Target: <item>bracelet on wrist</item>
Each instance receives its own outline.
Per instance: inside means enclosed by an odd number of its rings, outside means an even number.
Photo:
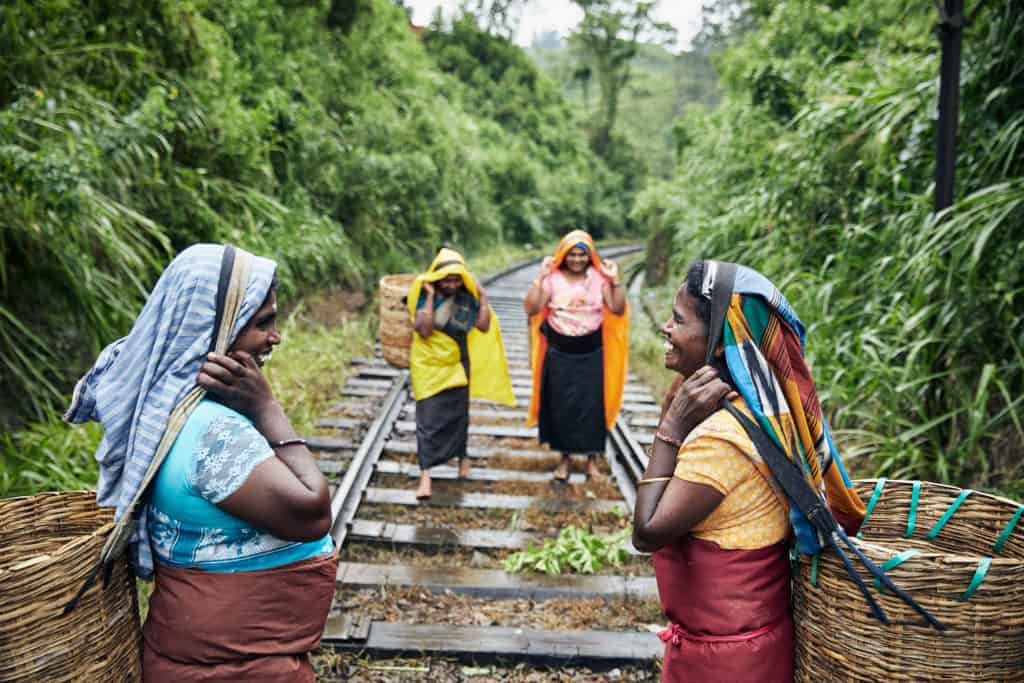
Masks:
[[[664,476],[660,477],[655,477],[640,479],[637,483],[638,486],[641,485],[659,482],[666,482],[671,480],[674,476]]]
[[[677,449],[681,448],[683,442],[679,439],[675,439],[664,434],[659,430],[655,434],[655,438],[675,447]]]
[[[305,446],[307,443],[305,439],[301,438],[293,438],[272,442],[270,442],[271,449],[275,449],[295,445],[301,445]]]

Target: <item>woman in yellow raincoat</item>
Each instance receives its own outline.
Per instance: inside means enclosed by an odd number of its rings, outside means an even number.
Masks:
[[[530,320],[533,391],[527,424],[538,424],[539,440],[562,453],[562,460],[554,473],[554,479],[564,481],[569,478],[570,453],[588,454],[587,476],[598,474],[594,456],[604,451],[607,432],[614,424],[621,406],[627,371],[628,339],[628,309],[624,288],[619,281],[617,263],[600,259],[590,234],[575,229],[561,239],[553,257],[545,257],[540,274],[527,293],[524,308]]]
[[[487,399],[511,406],[515,403],[498,319],[488,303],[486,293],[467,269],[464,258],[454,250],[443,247],[434,259],[427,271],[418,276],[411,285],[407,301],[415,332],[410,353],[410,373],[416,405],[417,452],[421,471],[417,498],[430,498],[431,492],[430,468],[458,457],[460,478],[469,476],[469,464],[466,454],[468,435],[470,397]]]

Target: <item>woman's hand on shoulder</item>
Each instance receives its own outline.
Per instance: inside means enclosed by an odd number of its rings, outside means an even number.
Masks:
[[[673,387],[675,392],[663,414],[657,431],[670,439],[681,441],[688,435],[690,431],[718,410],[722,399],[732,400],[739,396],[734,389],[718,377],[716,370],[709,366],[704,366],[687,378],[677,387]]]
[[[272,391],[261,369],[251,355],[244,351],[232,351],[226,355],[210,353],[201,369],[197,382],[222,404],[257,422],[262,412],[266,411],[274,402]]]
[[[543,258],[541,264],[539,276],[542,279],[550,273],[552,264],[554,260],[552,256],[548,255]]]
[[[422,282],[422,288],[427,295],[430,296],[434,295],[435,291],[435,287],[433,283],[426,281]]]

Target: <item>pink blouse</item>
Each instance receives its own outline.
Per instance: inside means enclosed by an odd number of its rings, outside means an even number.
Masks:
[[[581,336],[596,331],[602,325],[604,304],[602,292],[606,279],[592,268],[588,268],[584,279],[575,283],[570,282],[561,270],[557,270],[544,280],[544,292],[550,294],[548,322],[555,331],[566,336]]]

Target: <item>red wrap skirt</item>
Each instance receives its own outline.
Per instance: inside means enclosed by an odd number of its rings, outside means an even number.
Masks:
[[[790,595],[790,571],[785,542],[756,550],[722,550],[714,543],[687,536],[679,542],[654,552],[653,561],[663,611],[672,624],[658,635],[666,644],[662,681],[676,682],[755,681],[761,683],[789,682],[793,680],[794,645]]]

